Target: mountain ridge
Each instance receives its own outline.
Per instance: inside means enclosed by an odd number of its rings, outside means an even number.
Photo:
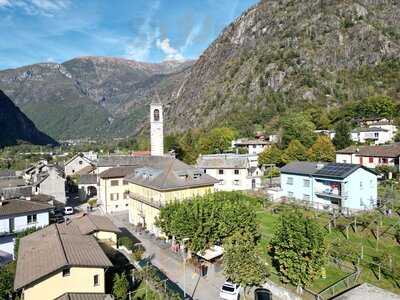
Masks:
[[[1,130],[0,135],[0,147],[15,145],[21,142],[25,142],[40,145],[55,145],[59,144],[55,140],[38,130],[32,121],[28,119],[12,101],[7,96],[4,92],[0,90],[0,126]]]

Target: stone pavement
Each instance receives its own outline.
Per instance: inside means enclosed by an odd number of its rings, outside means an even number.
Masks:
[[[147,237],[148,236],[136,233],[132,225],[128,221],[128,213],[118,213],[120,214],[107,215],[118,227],[125,228],[141,242],[146,249],[145,256],[152,258],[152,264],[159,268],[169,279],[177,284],[189,295],[194,299],[203,300],[210,300],[219,299],[219,290],[225,280],[221,270],[215,271],[213,267],[209,268],[208,272],[206,277],[200,277],[189,264],[186,264],[186,269],[182,260],[175,254],[168,249],[170,248],[164,249],[156,244],[155,241]]]

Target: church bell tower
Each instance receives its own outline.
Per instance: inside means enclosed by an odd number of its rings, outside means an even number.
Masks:
[[[163,113],[162,104],[160,103],[152,103],[150,106],[150,114],[151,136],[151,156],[163,156],[164,154],[163,135]]]

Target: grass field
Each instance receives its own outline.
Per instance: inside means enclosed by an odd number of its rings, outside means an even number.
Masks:
[[[400,246],[397,242],[392,234],[388,232],[381,238],[378,243],[375,237],[376,225],[374,224],[367,228],[359,226],[356,227],[357,232],[354,232],[354,227],[349,227],[347,240],[344,224],[346,220],[338,219],[337,228],[332,228],[330,233],[326,229],[327,238],[330,245],[334,245],[334,241],[340,241],[345,244],[345,249],[340,249],[337,251],[352,252],[360,256],[363,252],[363,259],[359,260],[362,270],[360,280],[364,282],[368,282],[382,288],[390,290],[396,293],[400,293],[400,284],[391,278],[382,275],[379,281],[377,271],[372,271],[370,263],[376,257],[381,257],[385,255],[390,255],[391,262],[393,266],[400,266]],[[268,245],[273,233],[275,224],[279,220],[280,216],[279,212],[274,214],[270,208],[259,208],[257,214],[262,236],[258,247],[258,251],[261,257],[271,266],[271,258],[268,254]],[[337,265],[329,264],[326,268],[326,279],[317,279],[310,288],[315,292],[319,292],[328,286],[336,282],[351,272],[350,269],[341,270]],[[386,227],[399,221],[400,217],[394,213],[392,217],[387,217],[378,213],[375,215],[367,216],[366,219],[373,219],[378,216],[379,221],[382,215],[382,227],[379,229],[383,232]],[[305,215],[313,215],[321,226],[325,226],[329,221],[329,214],[326,213],[316,216],[314,211],[308,210],[304,210]],[[275,281],[279,281],[279,277],[274,275],[270,278]],[[279,204],[278,208],[284,206]],[[351,266],[350,261],[347,265]]]

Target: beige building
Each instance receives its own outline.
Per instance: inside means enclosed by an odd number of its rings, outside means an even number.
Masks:
[[[101,294],[105,294],[105,273],[112,264],[99,245],[95,238],[90,235],[83,235],[74,230],[65,230],[65,225],[54,224],[29,235],[21,239],[18,254],[16,273],[14,284],[14,289],[21,292],[24,300],[52,300],[69,293],[78,293]]]
[[[136,169],[134,173],[128,176],[124,179],[129,183],[128,187],[130,200],[129,209],[129,222],[135,225],[140,225],[156,235],[161,235],[160,229],[155,226],[155,220],[159,213],[160,208],[171,202],[184,200],[214,192],[214,186],[218,181],[214,178],[176,159],[165,158],[165,160],[149,166]]]

